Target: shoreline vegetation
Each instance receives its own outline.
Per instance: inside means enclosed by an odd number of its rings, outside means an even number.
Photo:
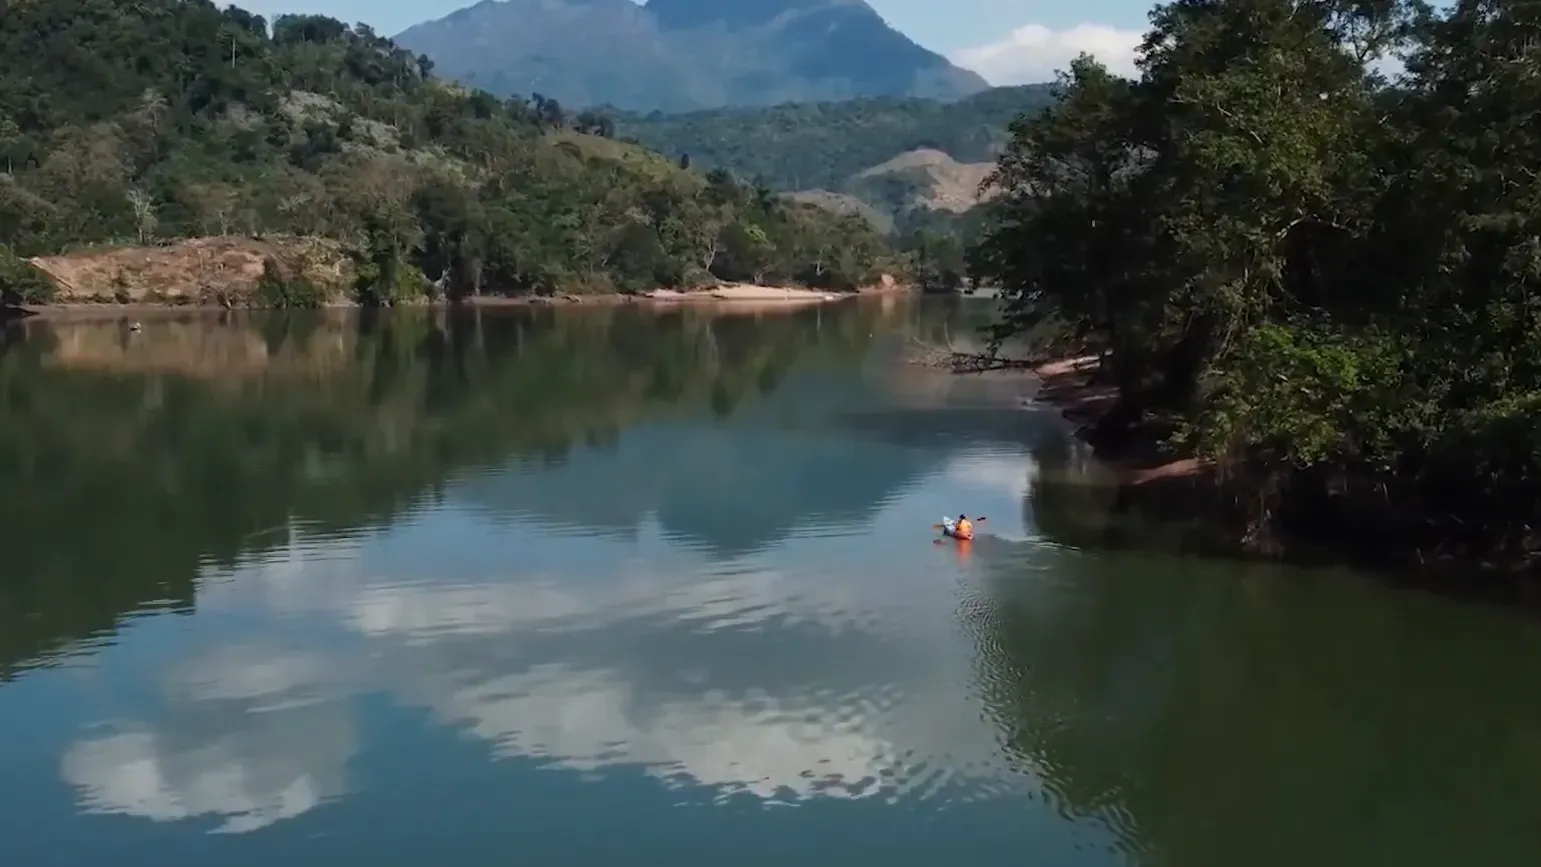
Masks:
[[[538,296],[473,296],[460,299],[416,300],[394,305],[401,309],[456,307],[471,309],[528,308],[535,307],[598,308],[628,306],[657,308],[684,307],[741,312],[792,310],[861,298],[910,293],[909,287],[859,289],[855,291],[833,293],[794,287],[752,286],[726,286],[687,292],[658,291],[629,294]],[[0,309],[0,323],[19,321],[76,321],[131,317],[154,318],[170,314],[189,313],[194,314],[283,312],[283,308],[229,307],[206,303],[173,304],[148,302],[121,303],[109,300],[43,304]],[[348,311],[369,309],[355,301],[326,303],[311,309]]]
[[[725,170],[709,171],[617,138],[614,120],[596,111],[573,111],[546,97],[505,98],[437,78],[432,63],[370,30],[317,15],[260,16],[200,0],[82,1],[14,4],[0,20],[0,298],[8,307],[49,311],[83,302],[247,309],[303,309],[346,304],[367,307],[452,303],[496,295],[534,299],[651,297],[660,303],[810,303],[910,274],[911,260],[865,219],[796,201]]]
[[[1216,469],[1215,462],[1169,450],[1158,437],[1120,437],[1112,440],[1098,432],[1119,403],[1119,390],[1106,379],[1105,357],[1094,354],[1055,354],[1046,360],[1010,358],[991,351],[974,352],[924,346],[910,358],[911,363],[946,370],[955,375],[967,375],[1007,370],[1031,377],[1037,385],[1030,402],[1055,410],[1074,430],[1074,437],[1092,446],[1100,462],[1109,469],[1116,484],[1129,490],[1179,481],[1207,480]]]
[[[1082,419],[1081,438],[1129,468],[1128,502],[1150,498],[1160,512],[1195,511],[1227,529],[1239,551],[1275,557],[1329,549],[1385,565],[1484,574],[1501,582],[1532,583],[1541,564],[1541,201],[1541,130],[1529,115],[1541,96],[1534,36],[1541,24],[1539,4],[1247,0],[1172,0],[1154,8],[1135,78],[1124,78],[1083,55],[1061,77],[1053,105],[1014,122],[990,183],[989,218],[969,255],[970,279],[1003,287],[997,343],[1031,336],[1037,358],[1063,361],[1094,353],[1101,363],[1078,384],[1062,365],[1045,397]],[[1389,78],[1371,60],[1396,54],[1405,68]],[[1179,487],[1193,495],[1168,505],[1153,499]]]
[[[1378,571],[1394,583],[1476,601],[1541,605],[1541,582],[1530,558],[1497,556],[1491,551],[1450,550],[1447,535],[1391,535],[1407,525],[1428,526],[1443,514],[1415,500],[1393,508],[1355,502],[1356,516],[1336,509],[1312,525],[1285,525],[1266,535],[1256,534],[1251,502],[1256,475],[1174,444],[1157,429],[1129,427],[1118,416],[1123,397],[1112,379],[1108,356],[1077,351],[1029,352],[1025,358],[1001,356],[996,350],[972,351],[927,346],[911,356],[910,362],[964,376],[1001,370],[1030,377],[1036,384],[1030,403],[1054,411],[1071,427],[1071,436],[1090,447],[1116,491],[1114,512],[1127,514],[1166,537],[1164,542],[1145,536],[1154,543],[1248,559],[1282,560],[1306,564],[1343,562]],[[1335,532],[1322,526],[1327,521],[1343,521],[1346,525]]]
[[[831,291],[795,286],[725,283],[685,291],[665,288],[627,293],[488,295],[470,295],[456,298],[425,296],[397,300],[392,306],[406,308],[429,307],[496,308],[553,307],[603,307],[633,305],[662,308],[685,306],[746,312],[798,309],[859,298],[912,294],[917,290],[884,273],[877,283],[848,290]],[[197,313],[281,311],[283,307],[263,306],[257,298],[227,304],[197,297],[156,295],[150,298],[120,298],[107,295],[55,295],[49,302],[0,307],[0,323],[23,320],[75,321],[136,316],[148,318],[179,312]],[[370,306],[353,299],[326,299],[312,309],[357,310]]]

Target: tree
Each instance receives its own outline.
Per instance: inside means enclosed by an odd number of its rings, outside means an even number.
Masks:
[[[1348,492],[1399,489],[1438,505],[1471,544],[1514,545],[1533,536],[1541,456],[1541,319],[1534,301],[1541,286],[1541,133],[1528,107],[1541,104],[1536,34],[1541,32],[1541,6],[1508,0],[1460,0],[1445,12],[1389,0],[1176,0],[1156,8],[1134,81],[1122,81],[1083,58],[1060,80],[1058,103],[1015,124],[991,182],[1001,191],[969,260],[1008,294],[1000,337],[1059,323],[1064,338],[1102,351],[1121,400],[1098,431],[1109,436],[1144,425],[1223,464],[1246,487],[1256,520],[1323,515]],[[1394,47],[1406,49],[1407,77],[1393,84],[1364,64]]]
[[[150,196],[142,190],[136,188],[129,191],[127,197],[134,211],[135,221],[138,237],[138,241],[141,245],[148,244],[153,237],[157,223],[154,203]]]
[[[762,283],[773,264],[774,249],[764,229],[753,223],[733,222],[725,228],[721,237],[718,275],[726,279]]]
[[[182,189],[181,198],[195,213],[199,230],[207,234],[226,235],[230,232],[236,206],[236,191],[222,183],[191,184]]]
[[[963,285],[966,270],[965,251],[962,243],[956,235],[917,232],[905,240],[903,247],[912,255],[916,281],[924,292],[951,292]]]
[[[0,113],[0,159],[4,160],[5,171],[8,175],[14,173],[15,167],[15,150],[21,141],[21,132],[15,121],[7,115]]]

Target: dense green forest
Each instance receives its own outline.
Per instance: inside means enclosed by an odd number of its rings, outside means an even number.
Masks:
[[[621,115],[617,120],[620,133],[664,154],[684,158],[705,169],[723,168],[777,190],[841,189],[852,176],[907,151],[923,148],[941,150],[961,162],[990,162],[1006,139],[1006,125],[1020,114],[1038,109],[1052,98],[1049,84],[994,88],[954,102],[917,98],[868,98],[845,101],[781,105],[767,108],[721,109],[680,114]]]
[[[668,158],[613,140],[614,123],[594,113],[570,114],[549,98],[503,99],[436,80],[430,62],[369,31],[319,16],[280,16],[273,21],[199,0],[36,0],[5,3],[0,21],[0,274],[10,292],[35,300],[48,292],[16,259],[94,244],[149,244],[192,235],[288,233],[340,239],[356,261],[360,300],[380,302],[427,290],[449,294],[632,290],[729,280],[786,280],[839,289],[865,283],[885,264],[886,245],[863,220],[785,201],[721,172],[702,175]],[[315,303],[313,287],[290,287],[272,297],[291,304]]]
[[[937,184],[951,185],[924,170],[899,170],[864,176],[863,172],[907,152],[922,149],[940,150],[961,163],[991,163],[1008,138],[1010,121],[1045,106],[1055,94],[1050,84],[993,88],[957,101],[890,97],[702,111],[683,114],[622,114],[616,119],[619,134],[677,159],[708,170],[729,170],[736,176],[781,192],[823,190],[847,196],[861,204],[843,210],[861,214],[892,238],[917,270],[916,281],[930,288],[951,289],[963,281],[967,268],[961,251],[977,238],[984,216],[978,207],[962,213],[932,206]]]
[[[1441,11],[1402,0],[1175,0],[1154,11],[1138,80],[1123,80],[1084,58],[1061,81],[1062,102],[1016,124],[995,178],[1004,193],[973,262],[1011,290],[1005,331],[1057,321],[1069,339],[1108,352],[1103,372],[1121,400],[1094,433],[1108,443],[1139,428],[1216,460],[1254,530],[1310,527],[1390,543],[1449,544],[1449,550],[1529,556],[1535,545],[1541,460],[1541,130],[1534,116],[1541,99],[1541,4],[1511,0],[1459,0]],[[1388,82],[1363,62],[1392,48],[1404,54],[1406,74]]]

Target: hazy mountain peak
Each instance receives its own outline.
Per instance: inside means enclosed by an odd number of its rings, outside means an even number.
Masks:
[[[681,29],[719,23],[742,26],[765,24],[786,13],[823,9],[829,7],[848,6],[871,8],[862,0],[732,0],[650,0],[644,6],[663,27]]]
[[[401,45],[432,57],[440,73],[505,95],[539,92],[572,106],[607,104],[629,109],[674,111],[735,105],[754,105],[873,96],[912,95],[952,99],[986,88],[980,76],[957,67],[890,27],[864,0],[651,0],[643,7],[629,0],[484,0],[476,5],[410,28],[395,38]]]

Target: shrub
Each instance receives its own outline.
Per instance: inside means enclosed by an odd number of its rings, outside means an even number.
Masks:
[[[54,299],[57,287],[45,274],[17,255],[6,245],[0,244],[0,302],[8,306],[48,303]]]
[[[301,274],[290,277],[285,275],[275,260],[270,257],[264,260],[263,272],[257,284],[253,299],[254,306],[272,309],[311,309],[321,307],[325,299],[325,294],[314,282]]]
[[[365,306],[388,306],[418,300],[428,296],[431,284],[419,267],[412,264],[398,261],[394,269],[394,278],[388,285],[383,281],[377,264],[366,259],[357,261],[357,275],[355,281],[356,299]]]

